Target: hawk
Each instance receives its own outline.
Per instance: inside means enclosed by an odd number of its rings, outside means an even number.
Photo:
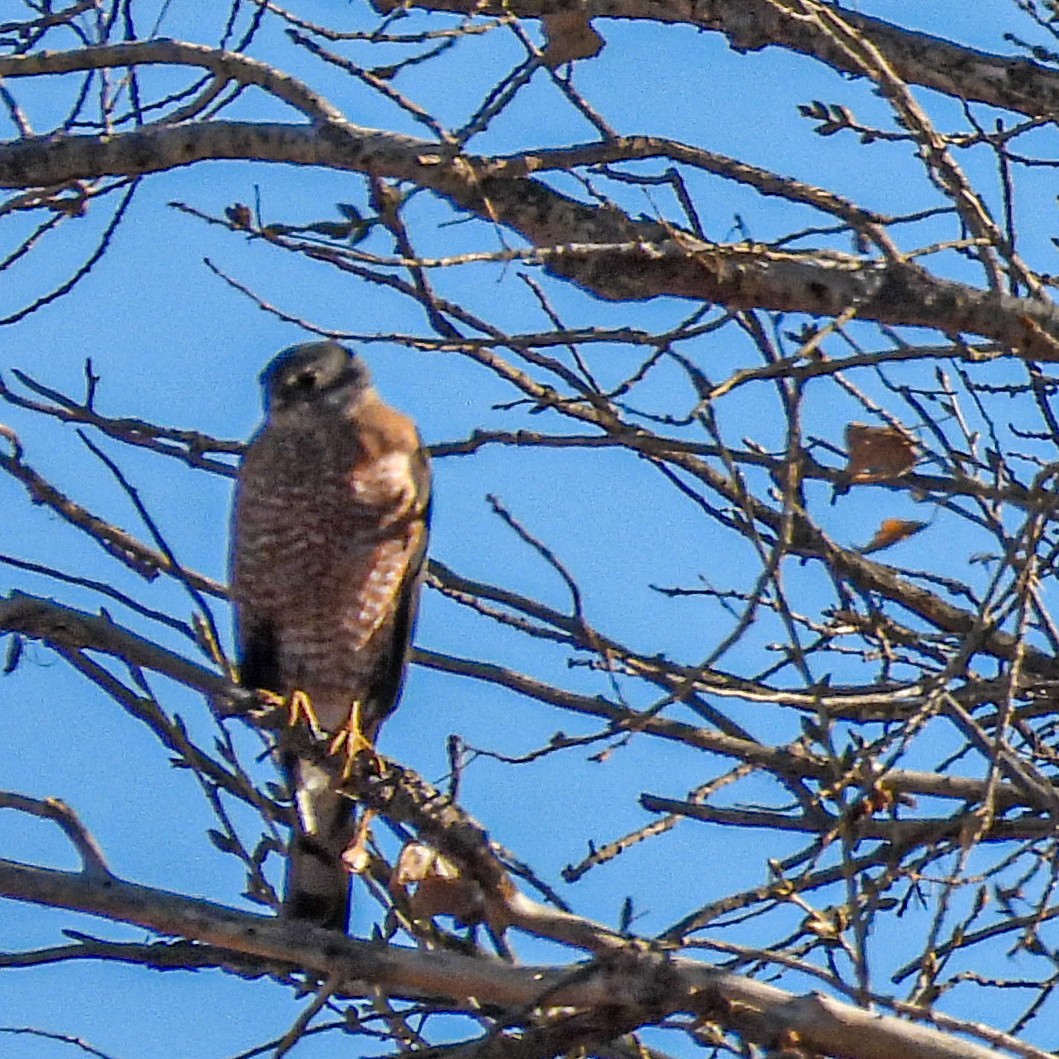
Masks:
[[[241,684],[305,701],[319,728],[333,736],[372,741],[399,698],[415,619],[428,532],[431,481],[427,456],[413,420],[382,402],[361,359],[336,342],[313,342],[284,349],[260,374],[266,416],[249,443],[238,474],[232,519],[231,580]],[[284,914],[343,932],[348,926],[350,878],[341,860],[354,832],[353,802],[335,790],[345,765],[344,755],[299,755],[281,734],[278,754],[294,794],[297,821],[289,846],[284,895]]]

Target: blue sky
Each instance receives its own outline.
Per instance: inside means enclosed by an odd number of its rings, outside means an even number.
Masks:
[[[217,163],[149,178],[108,254],[72,295],[5,331],[0,370],[22,369],[47,385],[78,396],[87,356],[100,377],[98,409],[233,439],[247,437],[260,416],[256,374],[274,351],[307,337],[227,288],[201,263],[206,258],[281,308],[327,327],[368,334],[428,332],[419,310],[394,296],[196,221],[166,206],[174,198],[214,214],[259,192],[265,219],[295,223],[334,218],[336,201],[364,202],[363,183],[354,176],[276,166]],[[570,566],[584,589],[589,621],[637,648],[695,662],[708,654],[720,636],[709,606],[661,599],[648,585],[694,584],[701,573],[721,584],[744,585],[756,568],[673,498],[659,475],[627,456],[592,452],[565,454],[497,448],[437,462],[433,555],[458,571],[567,607],[562,581],[493,517],[484,497],[493,492]],[[740,57],[720,37],[683,28],[601,21],[605,52],[577,68],[575,83],[620,132],[669,136],[840,191],[863,204],[895,213],[937,203],[907,145],[858,146],[851,137],[819,138],[794,108],[813,99],[847,104],[865,121],[889,122],[884,106],[866,87],[778,49]],[[139,882],[237,904],[242,873],[204,839],[212,819],[188,774],[172,770],[154,739],[41,647],[30,645],[20,669],[0,683],[5,747],[0,786],[33,795],[63,797],[83,816],[120,874]],[[227,1056],[287,1029],[300,1007],[284,989],[210,973],[162,975],[119,966],[61,966],[3,975],[0,1022],[78,1035],[114,1057]],[[483,759],[467,771],[462,800],[504,842],[551,880],[588,847],[647,821],[635,798],[643,790],[680,797],[715,766],[685,749],[641,739],[598,766],[576,750],[514,769]],[[762,879],[764,857],[783,854],[758,836],[688,824],[563,890],[578,912],[615,924],[625,895],[634,894],[644,933],[660,930],[710,897]],[[401,709],[386,725],[381,748],[435,780],[445,775],[447,735],[506,754],[541,746],[551,732],[588,733],[595,725],[493,688],[415,669]],[[557,425],[493,407],[517,396],[494,377],[458,357],[373,342],[362,347],[385,397],[416,417],[429,444],[465,438],[476,427],[552,429]],[[223,579],[230,483],[145,453],[107,443],[186,566]],[[17,484],[0,480],[2,550],[112,582],[151,605],[187,615],[189,603],[177,585],[141,582],[55,516],[26,504]],[[605,677],[565,668],[565,655],[478,620],[427,592],[417,638],[423,647],[494,660],[591,693],[608,693]],[[0,419],[20,433],[28,461],[54,483],[117,524],[146,537],[124,495],[71,431],[5,406]],[[515,42],[497,33],[464,42],[439,64],[414,68],[398,86],[457,125],[522,54]],[[592,131],[541,75],[472,150],[501,153],[591,139]],[[549,326],[518,272],[471,266],[432,275],[440,290],[502,327],[528,331]],[[769,239],[813,219],[730,184],[701,177],[689,180],[709,237],[731,240],[737,213],[755,239]],[[1001,0],[978,4],[972,21],[954,1],[898,5],[880,0],[857,9],[945,35],[958,15],[960,42],[999,52],[1016,16]],[[319,86],[358,123],[417,135],[420,130],[362,87],[344,84],[270,30],[250,50]],[[6,276],[0,313],[9,314],[65,277],[106,221],[96,209]],[[673,326],[694,308],[670,298],[639,306],[604,303],[535,272],[571,326]],[[140,933],[83,917],[8,904],[0,921],[0,950],[56,944],[63,928],[134,941]],[[495,248],[483,225],[438,226],[452,216],[426,196],[410,211],[419,250],[426,254]],[[48,825],[0,813],[0,849],[13,858],[72,869],[70,848]],[[1053,271],[1053,185],[1043,175],[1020,185],[1041,230],[1026,228],[1025,254]],[[779,445],[784,425],[750,392],[720,409],[729,435]],[[864,489],[821,517],[843,543],[864,543],[878,524],[880,497]],[[217,32],[196,4],[173,2],[160,32],[213,44]],[[2,583],[90,609],[99,605],[90,594],[3,569]],[[158,683],[158,694],[207,743],[212,726],[203,704],[183,690]],[[371,27],[376,22],[365,4],[297,4],[304,18]],[[752,350],[728,339],[700,349],[713,378],[754,361]],[[67,101],[67,87],[57,80],[26,96],[40,132]],[[811,403],[812,429],[839,445],[849,408],[838,401]],[[0,1050],[15,1059],[69,1055],[68,1045],[11,1036]],[[666,189],[628,190],[624,201],[637,212],[675,214]],[[361,892],[355,899],[353,932],[366,935],[379,911]],[[938,569],[965,572],[968,547],[934,549]],[[594,352],[601,374],[632,367],[627,351]],[[250,95],[232,116],[276,119],[277,109]],[[960,160],[989,188],[996,184],[985,152]],[[650,391],[661,404],[681,386],[679,373],[669,370]],[[517,938],[516,950],[527,959],[561,958],[549,947]],[[928,99],[940,122],[963,122],[957,107]],[[334,1046],[305,1042],[297,1056],[332,1055]],[[736,649],[724,664],[735,671],[748,662]],[[748,639],[757,649],[770,635],[767,625]],[[385,238],[374,236],[366,248],[389,253]],[[902,517],[922,517],[905,498]]]

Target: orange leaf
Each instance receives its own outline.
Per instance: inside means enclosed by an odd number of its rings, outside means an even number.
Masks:
[[[852,481],[864,483],[884,481],[904,475],[914,468],[917,457],[916,443],[902,430],[892,427],[877,427],[859,423],[849,423],[845,430],[848,458],[846,473]]]
[[[924,522],[890,518],[883,521],[869,543],[860,552],[866,555],[887,548],[918,533],[929,525]]]
[[[602,49],[605,41],[592,26],[586,11],[574,8],[542,16],[541,21],[547,41],[542,57],[544,64],[553,69],[573,60],[595,57]]]

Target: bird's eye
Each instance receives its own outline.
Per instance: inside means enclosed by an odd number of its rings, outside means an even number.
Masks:
[[[297,393],[306,394],[312,391],[315,387],[317,380],[315,373],[309,371],[305,371],[295,376],[291,381],[290,388],[293,392]]]

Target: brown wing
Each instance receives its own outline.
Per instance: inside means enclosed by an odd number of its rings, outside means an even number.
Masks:
[[[430,513],[430,470],[427,456],[412,421],[380,403],[364,408],[358,418],[360,450],[348,479],[355,510],[373,512],[374,534],[358,533],[352,538],[368,545],[357,562],[350,562],[345,574],[340,611],[355,658],[363,664],[360,675],[362,724],[370,739],[381,722],[394,709],[401,691],[410,643],[413,635],[424,568]]]
[[[230,589],[234,607],[236,648],[241,684],[282,694],[284,690],[279,661],[277,633],[273,620],[275,587],[269,574],[283,564],[284,541],[274,532],[271,505],[265,498],[274,497],[284,488],[283,476],[275,473],[276,453],[263,428],[249,443],[236,481],[230,539]]]
[[[379,723],[394,709],[401,693],[418,612],[419,599],[424,575],[431,506],[429,464],[421,449],[412,470],[416,493],[415,515],[401,550],[401,575],[395,586],[387,620],[389,644],[374,672],[368,699],[372,705],[371,714]]]

